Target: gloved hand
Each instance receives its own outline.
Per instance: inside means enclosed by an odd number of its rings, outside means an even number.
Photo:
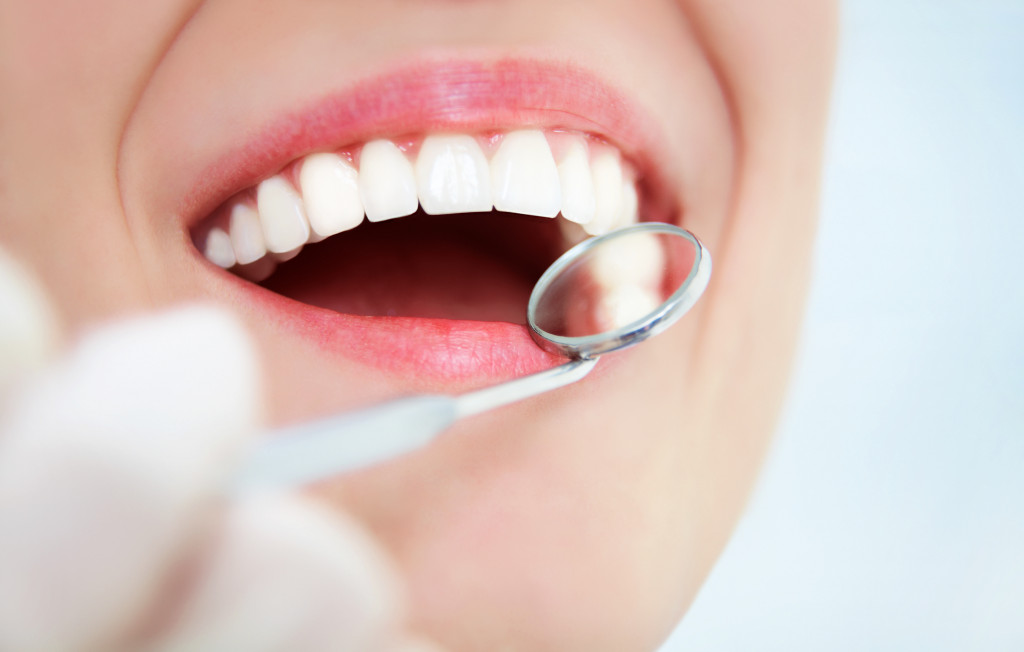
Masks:
[[[88,335],[62,358],[54,359],[56,332],[47,304],[23,273],[0,252],[0,650],[14,652],[101,650],[217,651],[432,650],[432,645],[403,636],[399,585],[385,558],[361,529],[332,511],[294,495],[266,494],[227,499],[224,490],[237,463],[258,428],[258,372],[246,333],[222,311],[198,307],[118,323]]]

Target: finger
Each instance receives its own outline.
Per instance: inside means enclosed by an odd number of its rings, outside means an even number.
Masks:
[[[213,503],[245,436],[253,429],[256,412],[256,367],[244,332],[221,312],[197,308],[109,327],[86,338],[71,356],[20,395],[0,429],[0,650],[67,650],[106,647],[136,619],[162,581],[171,561],[197,536],[205,509]]]
[[[181,613],[152,652],[202,652],[210,650],[244,650],[254,652],[382,651],[393,638],[402,613],[397,582],[388,562],[359,527],[320,506],[297,497],[262,495],[244,499],[233,507],[224,524],[222,534]]]

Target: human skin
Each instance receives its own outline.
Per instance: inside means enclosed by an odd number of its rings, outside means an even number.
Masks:
[[[0,242],[43,280],[71,334],[98,322],[184,302],[203,301],[225,306],[245,320],[261,348],[270,423],[292,422],[416,391],[456,392],[491,382],[509,369],[449,372],[428,360],[418,369],[358,357],[341,342],[300,325],[293,306],[253,301],[253,287],[205,262],[188,238],[189,201],[207,173],[228,161],[245,167],[275,146],[265,134],[284,117],[363,82],[413,66],[443,77],[445,68],[512,61],[584,75],[625,98],[624,109],[654,137],[622,133],[621,144],[649,159],[673,203],[671,217],[701,237],[715,258],[715,272],[705,296],[689,316],[661,337],[604,361],[587,380],[559,392],[467,420],[423,452],[316,487],[316,493],[362,521],[392,557],[408,582],[412,626],[455,650],[648,650],[657,646],[690,604],[735,524],[762,459],[780,406],[803,305],[817,205],[817,185],[835,36],[835,6],[820,0],[475,1],[263,2],[160,0],[29,3],[0,1]],[[497,121],[535,120],[557,127],[558,118],[509,114]],[[290,156],[346,143],[320,142]],[[238,190],[261,179],[238,179]]]

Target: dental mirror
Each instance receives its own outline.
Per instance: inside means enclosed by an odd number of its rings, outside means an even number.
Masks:
[[[537,282],[528,304],[528,320],[534,340],[544,349],[570,358],[587,359],[634,345],[665,330],[685,314],[703,293],[710,277],[710,256],[698,239],[686,230],[663,223],[643,223],[582,242],[558,259]]]
[[[694,305],[707,286],[711,271],[711,257],[701,242],[690,232],[667,223],[643,223],[580,242],[555,261],[536,283],[527,306],[527,321],[534,340],[544,349],[571,359],[561,366],[459,396],[425,395],[395,400],[358,411],[276,431],[254,451],[234,480],[233,490],[297,486],[380,463],[420,448],[461,418],[484,412],[574,383],[589,374],[601,355],[630,347],[666,330]]]

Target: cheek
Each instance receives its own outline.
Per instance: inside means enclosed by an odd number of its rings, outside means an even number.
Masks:
[[[118,145],[139,88],[166,40],[171,37],[194,3],[168,0],[144,3],[116,0],[83,3],[62,0],[49,3],[4,2],[0,6],[0,144],[0,240],[41,277],[70,329],[146,306],[148,299],[132,237],[126,225],[117,179]]]
[[[795,150],[816,152],[820,148],[817,138],[826,110],[833,69],[839,7],[834,0],[777,0],[755,3],[738,0],[679,0],[698,32],[734,112],[735,128],[741,132],[744,159],[752,147],[768,146],[774,149],[776,157],[785,157]],[[810,138],[794,137],[801,134],[815,136]]]

